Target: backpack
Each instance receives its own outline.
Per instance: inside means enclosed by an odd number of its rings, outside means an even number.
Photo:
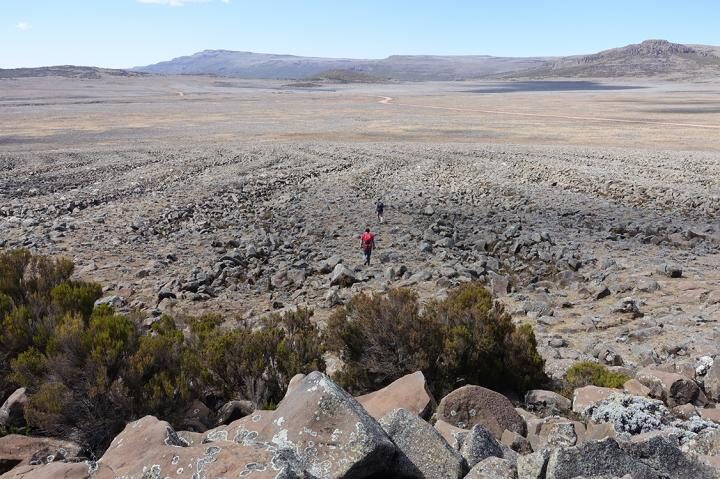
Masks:
[[[374,239],[374,234],[365,232],[361,237],[362,247],[363,250],[368,250],[372,248],[372,244]]]

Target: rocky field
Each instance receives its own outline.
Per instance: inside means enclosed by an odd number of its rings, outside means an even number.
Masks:
[[[533,322],[551,372],[559,377],[573,361],[590,357],[630,369],[676,357],[687,358],[715,352],[720,293],[717,288],[718,233],[716,223],[720,202],[717,195],[718,157],[712,154],[515,146],[386,144],[354,145],[306,143],[195,149],[59,152],[2,155],[0,240],[5,248],[23,247],[74,258],[79,277],[106,285],[105,301],[122,310],[141,309],[149,322],[163,312],[193,314],[219,310],[234,320],[301,305],[311,306],[320,322],[332,308],[360,290],[383,291],[391,287],[413,286],[426,298],[441,296],[454,284],[475,279],[487,282],[508,305],[517,321]],[[367,225],[377,233],[377,247],[371,267],[363,267],[358,236]],[[378,225],[373,204],[380,197],[387,204],[386,222]]]
[[[166,312],[184,329],[190,318],[206,312],[221,313],[228,328],[302,306],[314,310],[313,320],[323,328],[333,312],[360,292],[380,293],[403,286],[415,290],[422,302],[444,298],[457,284],[482,281],[505,306],[515,324],[531,324],[551,383],[560,392],[532,391],[522,398],[467,386],[433,399],[420,372],[356,401],[329,378],[343,363],[329,355],[326,372],[296,378],[276,411],[253,411],[255,405],[229,403],[219,411],[200,403],[191,414],[195,431],[177,431],[154,416],[129,424],[99,460],[72,442],[10,435],[0,439],[0,478],[80,477],[185,478],[273,477],[344,478],[384,477],[559,478],[664,478],[717,477],[720,453],[720,369],[717,365],[720,311],[720,162],[716,89],[697,85],[631,92],[475,94],[468,85],[444,85],[436,96],[432,84],[349,87],[303,93],[283,87],[192,79],[156,81],[154,90],[141,97],[134,83],[155,79],[112,79],[112,94],[92,92],[98,83],[62,83],[62,102],[41,86],[26,92],[13,82],[0,101],[0,250],[27,248],[38,254],[69,257],[76,263],[75,278],[103,285],[102,303],[140,320],[146,332]],[[597,362],[632,379],[614,388],[586,387],[562,391],[567,370],[579,361]],[[0,410],[0,427],[21,416],[26,392],[17,390]],[[368,226],[377,234],[371,266],[362,266],[359,235]],[[378,198],[386,203],[385,222],[380,224],[373,212]]]

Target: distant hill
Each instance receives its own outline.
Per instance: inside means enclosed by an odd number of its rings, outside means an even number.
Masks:
[[[135,71],[78,66],[68,66],[56,66],[32,68],[0,69],[0,78],[20,78],[53,76],[60,77],[86,79],[98,79],[107,76],[137,76],[144,75],[144,73]]]
[[[205,74],[234,77],[294,80],[321,77],[327,72],[344,72],[353,77],[367,76],[379,79],[408,80],[414,81],[425,80],[454,80],[483,77],[497,73],[530,69],[547,65],[554,59],[534,58],[506,58],[486,56],[393,56],[379,60],[335,58],[306,57],[220,50],[208,50],[189,56],[182,57],[148,66],[135,68],[136,71],[158,74]]]
[[[638,44],[634,44],[589,55],[564,57],[546,66],[524,72],[519,72],[508,76],[524,77],[529,76],[578,78],[588,77],[600,78],[674,76],[717,76],[720,72],[720,47],[701,45],[687,45],[674,43],[664,40],[648,40]]]

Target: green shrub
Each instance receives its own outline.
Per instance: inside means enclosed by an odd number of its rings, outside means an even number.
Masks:
[[[544,363],[536,349],[536,342],[530,326],[515,327],[499,302],[494,302],[489,292],[479,283],[467,283],[450,292],[446,300],[429,303],[421,313],[415,294],[406,290],[392,290],[386,295],[358,295],[331,317],[327,330],[329,348],[339,354],[346,366],[335,378],[346,388],[356,394],[378,389],[406,374],[419,370],[423,371],[433,392],[439,397],[462,384],[476,384],[499,390],[511,389],[521,391],[543,385],[547,379],[543,371]]]
[[[568,369],[565,376],[565,380],[570,388],[573,389],[590,385],[609,388],[620,388],[631,378],[624,374],[611,371],[601,364],[589,361],[584,361],[575,364]]]
[[[64,282],[54,287],[51,291],[52,303],[58,308],[59,314],[79,314],[87,321],[93,312],[94,304],[102,295],[102,289],[100,285],[93,283],[73,282]]]

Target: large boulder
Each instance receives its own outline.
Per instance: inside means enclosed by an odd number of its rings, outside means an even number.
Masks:
[[[468,429],[477,424],[482,425],[492,432],[497,439],[501,438],[503,433],[506,429],[524,435],[526,431],[526,423],[514,408],[511,402],[504,396],[491,390],[478,386],[469,385],[460,388],[450,393],[441,400],[437,410],[437,417],[442,420],[459,428]]]
[[[49,438],[24,436],[12,434],[0,438],[0,474],[13,470],[15,475],[21,471],[28,471],[44,464],[83,460],[82,448],[77,444],[67,441]]]
[[[398,477],[409,478],[439,478],[463,478],[467,470],[467,465],[461,455],[447,443],[443,437],[428,423],[413,413],[400,409],[396,409],[381,419],[380,423],[399,449],[399,452],[392,469],[382,469],[386,475],[394,474]]]
[[[561,395],[551,391],[539,390],[531,390],[526,393],[525,398],[525,402],[527,410],[544,417],[549,416],[564,415],[570,412],[572,404],[570,400]]]
[[[422,372],[418,371],[400,378],[384,388],[374,392],[355,398],[373,418],[379,419],[396,409],[403,409],[426,419],[429,417],[435,402],[432,396],[427,390],[425,378]]]
[[[664,401],[670,408],[681,405],[690,403],[694,403],[700,399],[700,391],[699,387],[695,381],[677,373],[662,371],[657,369],[645,368],[637,372],[636,379],[650,389],[650,396]]]
[[[503,449],[500,443],[488,429],[480,425],[475,425],[464,439],[460,452],[467,462],[468,466],[471,468],[481,461],[489,457],[503,457]]]
[[[24,407],[27,401],[27,397],[25,388],[19,388],[11,394],[0,408],[0,426],[9,427],[21,427],[25,426]]]
[[[713,479],[717,477],[712,469],[688,457],[667,438],[657,436],[641,443],[619,443],[612,438],[597,442],[587,442],[578,446],[556,449],[551,452],[546,467],[545,479],[570,479],[580,477],[608,476],[621,477],[629,474],[632,478],[650,479],[683,478]]]

